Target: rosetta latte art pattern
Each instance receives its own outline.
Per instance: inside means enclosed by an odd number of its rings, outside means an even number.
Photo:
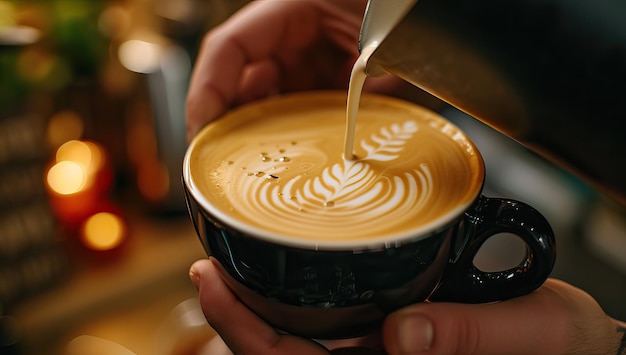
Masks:
[[[381,128],[377,134],[373,134],[367,139],[363,139],[359,144],[366,154],[354,160],[345,160],[324,168],[322,174],[315,176],[301,175],[282,182],[281,173],[288,169],[289,164],[297,161],[298,155],[289,157],[289,162],[275,168],[271,175],[258,173],[263,166],[261,162],[249,169],[258,169],[256,173],[247,173],[247,183],[237,184],[241,189],[239,196],[248,196],[245,206],[236,207],[238,212],[273,230],[281,230],[285,233],[300,229],[305,225],[311,226],[311,220],[315,221],[315,233],[320,236],[353,234],[355,230],[362,230],[372,235],[387,228],[384,220],[392,220],[396,223],[415,215],[415,211],[424,207],[431,196],[433,183],[431,174],[427,165],[422,164],[397,176],[390,176],[372,167],[375,162],[389,162],[397,159],[405,144],[420,129],[415,121],[407,121],[402,124],[395,124]],[[307,147],[298,147],[305,151]]]

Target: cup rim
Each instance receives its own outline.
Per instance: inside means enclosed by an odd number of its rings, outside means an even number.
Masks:
[[[438,218],[432,221],[405,232],[385,235],[378,238],[340,240],[321,240],[315,241],[304,238],[296,238],[259,228],[233,218],[216,207],[205,197],[201,194],[191,175],[191,156],[201,137],[209,131],[211,124],[206,125],[191,141],[187,148],[183,160],[183,183],[188,195],[207,213],[217,219],[221,224],[250,236],[272,243],[303,249],[314,250],[331,250],[362,251],[383,250],[424,239],[447,226],[461,216],[476,200],[482,192],[485,176],[485,170],[484,161],[480,152],[464,131],[437,113],[434,113],[462,134],[469,145],[473,148],[477,161],[479,170],[476,178],[480,180],[473,194],[467,193],[470,197]],[[340,94],[345,96],[346,92],[336,91],[307,91],[309,92],[293,93],[281,95],[262,100],[265,104],[283,99],[312,99],[316,97],[322,97],[335,96]],[[364,93],[361,95],[376,100],[382,100],[398,105],[404,105],[410,107],[419,107],[431,111],[417,104],[392,97],[375,94]],[[240,108],[238,108],[223,115],[220,119],[237,112]],[[241,107],[242,108],[259,103],[254,102]]]

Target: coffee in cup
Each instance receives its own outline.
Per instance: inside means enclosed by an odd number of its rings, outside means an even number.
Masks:
[[[189,168],[194,187],[224,222],[261,234],[272,240],[295,246],[315,244],[321,247],[365,243],[378,244],[412,235],[419,229],[426,230],[453,218],[472,203],[481,187],[484,173],[479,154],[473,144],[452,125],[426,109],[399,101],[371,97],[362,102],[356,135],[361,141],[355,148],[356,159],[346,160],[342,156],[345,115],[345,96],[333,94],[318,94],[305,98],[296,95],[269,101],[237,111],[238,118],[214,125],[201,135],[195,145],[200,147],[192,157]]]
[[[185,157],[183,176],[189,211],[205,249],[221,263],[223,276],[233,291],[255,312],[271,324],[283,331],[316,338],[332,338],[358,336],[378,325],[387,313],[412,303],[437,299],[467,302],[491,302],[531,292],[547,278],[554,263],[554,238],[548,222],[531,207],[517,201],[487,198],[481,195],[485,174],[482,158],[473,143],[454,125],[435,113],[417,105],[388,97],[365,95],[361,98],[353,157],[345,159],[343,154],[345,125],[346,94],[338,92],[315,92],[280,96],[241,107],[205,127],[192,142]],[[488,274],[475,268],[472,261],[483,241],[500,232],[514,233],[526,242],[529,252],[518,268]]]

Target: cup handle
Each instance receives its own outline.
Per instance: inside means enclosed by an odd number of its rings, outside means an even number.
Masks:
[[[432,301],[443,301],[467,303],[483,303],[504,300],[531,293],[548,278],[554,266],[556,255],[556,245],[553,231],[546,219],[534,208],[522,202],[506,199],[485,197],[481,195],[474,208],[465,213],[464,218],[459,227],[461,245],[458,251],[453,252],[444,273],[440,287],[428,299]],[[472,261],[485,241],[498,233],[511,233],[522,239],[526,246],[526,256],[517,267],[503,271],[485,272],[478,269]]]

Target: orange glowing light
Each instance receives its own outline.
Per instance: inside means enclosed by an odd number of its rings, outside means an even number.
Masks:
[[[56,152],[55,159],[55,164],[48,172],[48,184],[53,191],[63,195],[78,193],[84,190],[91,189],[102,171],[105,164],[105,156],[103,150],[96,144],[88,141],[70,140],[59,147]]]
[[[65,161],[71,161],[80,165],[90,172],[94,172],[100,168],[103,162],[103,152],[97,145],[91,142],[76,140],[71,140],[58,147],[56,154],[56,162]]]
[[[47,183],[51,190],[62,195],[67,195],[76,193],[80,191],[84,188],[86,181],[86,175],[82,167],[77,163],[70,161],[60,161],[51,167],[48,171],[46,178]]]
[[[99,212],[89,217],[83,224],[81,237],[84,244],[89,248],[94,250],[103,251],[110,250],[122,244],[125,238],[126,232],[126,228],[122,219],[118,216],[112,213],[106,212]]]

